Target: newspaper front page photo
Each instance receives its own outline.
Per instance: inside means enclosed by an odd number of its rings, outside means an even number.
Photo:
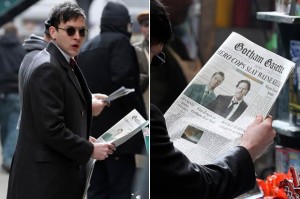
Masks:
[[[296,64],[255,44],[239,34],[233,32],[224,42],[200,71],[189,84],[165,114],[167,126],[171,139],[176,147],[186,154],[191,161],[201,164],[211,163],[216,157],[227,151],[232,147],[238,145],[241,137],[245,129],[255,118],[257,114],[267,116],[287,79]]]

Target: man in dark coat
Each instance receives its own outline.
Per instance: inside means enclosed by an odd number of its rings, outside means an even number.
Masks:
[[[207,106],[207,108],[225,118],[231,121],[235,121],[244,112],[248,105],[247,104],[244,100],[244,96],[246,96],[249,91],[251,87],[251,85],[250,81],[246,80],[241,80],[237,83],[236,88],[235,95],[233,96],[219,95],[215,100],[210,102]]]
[[[19,38],[17,29],[14,24],[10,22],[3,26],[4,31],[4,35],[0,39],[0,117],[2,154],[2,167],[5,171],[9,172],[18,137],[18,132],[16,127],[18,120],[20,109],[20,103],[18,91],[18,73],[20,65],[24,56],[26,52],[23,48]]]
[[[242,138],[240,146],[234,148],[211,164],[207,165],[200,165],[193,163],[180,151],[176,148],[170,140],[164,118],[162,112],[154,105],[150,105],[150,130],[151,134],[150,139],[150,164],[151,198],[182,198],[205,199],[231,199],[253,188],[255,184],[255,173],[253,161],[261,155],[264,151],[273,141],[276,132],[272,128],[272,120],[270,117],[265,120],[260,116],[256,117],[255,121],[247,128]],[[157,0],[150,0],[150,21],[151,25],[150,34],[150,57],[151,59],[162,50],[163,45],[172,37],[171,26],[168,17],[163,5]]]
[[[97,138],[105,132],[133,109],[135,109],[146,119],[146,113],[141,91],[139,85],[139,68],[136,55],[134,48],[130,43],[131,31],[131,22],[128,10],[123,4],[115,2],[109,1],[103,9],[101,20],[101,31],[99,35],[87,42],[83,47],[78,57],[78,62],[86,78],[88,85],[92,92],[97,92],[109,94],[123,86],[127,88],[134,88],[135,92],[131,93],[112,102],[109,108],[104,110],[99,118],[94,118],[92,128],[92,135]],[[115,154],[104,161],[96,162],[88,194],[88,199],[129,199],[131,192],[133,180],[136,169],[135,158],[135,154],[141,153],[145,147],[143,135],[141,132],[136,135],[127,142],[118,147],[118,149]]]
[[[70,61],[77,55],[83,42],[86,31],[85,24],[85,16],[82,9],[75,4],[67,3],[58,4],[51,12],[49,33],[53,39],[46,48],[37,54],[30,65],[25,68],[19,81],[23,82],[22,113],[20,124],[19,137],[10,175],[7,195],[7,199],[82,199],[86,180],[86,163],[92,158],[102,160],[112,153],[115,148],[112,144],[99,144],[88,140],[92,116],[99,115],[106,104],[102,101],[107,95],[91,94],[77,65]]]

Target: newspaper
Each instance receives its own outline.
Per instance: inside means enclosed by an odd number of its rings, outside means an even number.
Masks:
[[[148,126],[149,122],[144,119],[136,109],[134,109],[103,134],[98,138],[97,138],[96,142],[103,143],[112,143],[117,147],[122,144],[124,143],[132,137],[139,132],[141,132]],[[85,199],[89,185],[89,184],[93,170],[96,160],[91,158],[87,164],[86,168],[87,172],[87,177],[86,186],[84,192],[83,199]]]
[[[126,95],[130,93],[135,91],[135,89],[134,88],[130,89],[128,89],[122,86],[122,87],[112,93],[105,99],[103,101],[110,103],[112,101],[116,99]]]
[[[254,121],[256,115],[260,114],[264,117],[268,115],[285,82],[293,70],[296,64],[282,57],[259,46],[240,35],[233,32],[218,49],[200,71],[192,80],[171,106],[165,114],[167,128],[171,139],[176,147],[180,150],[193,162],[200,164],[208,164],[227,151],[240,143],[240,139],[247,126]],[[200,94],[200,84],[207,85],[210,81],[214,73],[220,71],[224,72],[225,78],[221,84],[214,89],[215,97],[211,97],[209,101],[205,104],[195,96],[191,96],[189,91],[193,88]],[[231,116],[223,116],[221,111],[222,107],[227,109],[232,101],[234,95],[242,91],[238,83],[241,80],[250,82],[251,87],[243,98],[231,112]],[[223,100],[218,103],[218,98]],[[228,98],[230,99],[227,105]]]

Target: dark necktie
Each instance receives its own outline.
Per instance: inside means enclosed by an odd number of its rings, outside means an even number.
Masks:
[[[76,81],[77,81],[79,86],[81,87],[81,85],[78,79],[78,66],[76,61],[72,58],[70,58],[70,63],[69,63],[72,68],[73,71],[75,75]]]
[[[76,66],[77,68],[77,64],[76,61],[72,58],[70,58],[70,66],[74,69]]]
[[[238,102],[231,101],[231,105],[228,107],[226,109],[222,115],[222,116],[226,118],[232,110],[235,104],[238,104]]]

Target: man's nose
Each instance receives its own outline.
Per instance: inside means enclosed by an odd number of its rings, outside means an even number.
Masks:
[[[74,38],[79,39],[80,39],[80,35],[78,30],[77,29],[74,35]]]

